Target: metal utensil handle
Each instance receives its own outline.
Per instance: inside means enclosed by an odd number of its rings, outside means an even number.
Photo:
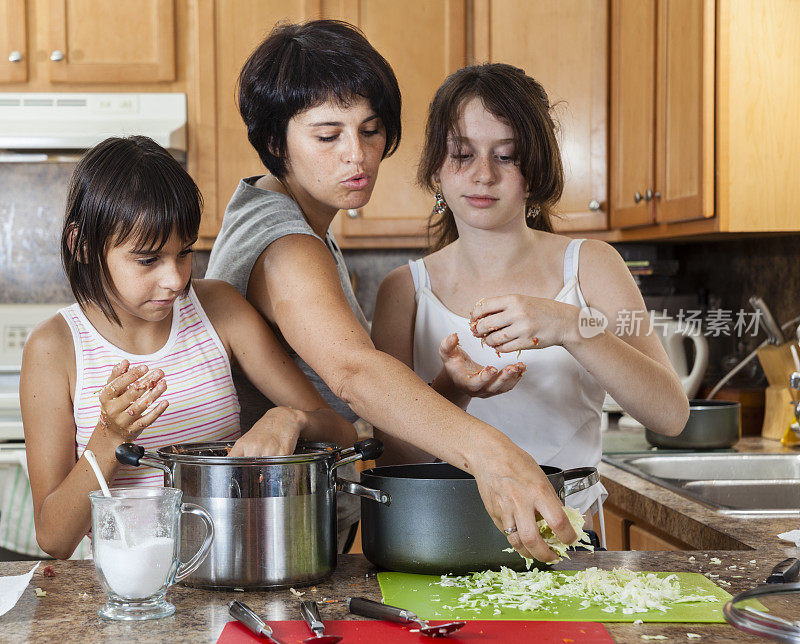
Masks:
[[[229,603],[229,611],[230,615],[243,624],[256,635],[260,635],[263,633],[272,636],[272,630],[256,613],[245,604],[237,600],[235,600]]]
[[[427,625],[417,615],[410,611],[396,607],[372,601],[365,598],[357,597],[347,598],[348,610],[354,614],[377,619],[387,619],[398,623],[407,624],[411,622]]]
[[[207,511],[198,505],[190,503],[183,503],[181,506],[181,514],[193,514],[199,516],[205,524],[206,528],[206,536],[204,541],[200,548],[188,562],[179,564],[173,581],[174,584],[181,581],[197,569],[207,556],[214,539],[214,526],[211,517]]]
[[[324,625],[321,619],[317,603],[316,601],[310,600],[301,602],[301,614],[311,630],[318,636],[324,635]]]
[[[596,468],[590,467],[577,468],[566,470],[563,473],[565,484],[564,486],[565,496],[587,489],[599,481],[599,475]]]

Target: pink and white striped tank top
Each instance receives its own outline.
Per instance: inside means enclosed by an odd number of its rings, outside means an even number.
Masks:
[[[240,436],[239,406],[226,351],[200,304],[194,291],[190,289],[188,294],[177,297],[173,307],[171,331],[166,344],[157,352],[147,355],[129,354],[100,336],[76,303],[59,311],[70,326],[75,348],[77,377],[74,395],[74,416],[76,427],[76,457],[81,456],[98,422],[100,407],[97,391],[104,386],[113,367],[123,359],[127,359],[133,367],[144,363],[149,369],[160,368],[164,373],[168,388],[161,398],[169,401],[169,408],[151,425],[145,429],[134,442],[149,451],[179,443],[234,440]],[[122,465],[110,485],[118,486],[163,486],[163,473],[159,469],[142,466],[138,468]]]

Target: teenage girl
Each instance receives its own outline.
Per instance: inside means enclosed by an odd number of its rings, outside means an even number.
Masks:
[[[600,417],[605,390],[636,419],[656,432],[674,436],[682,430],[688,415],[688,400],[660,342],[653,334],[614,335],[620,311],[646,312],[643,300],[623,260],[612,247],[601,241],[574,239],[553,233],[551,214],[563,188],[562,166],[547,95],[541,85],[517,68],[499,63],[463,68],[446,79],[431,104],[418,180],[435,193],[435,207],[429,223],[432,253],[389,274],[380,286],[372,331],[375,346],[400,359],[438,391],[479,418],[501,430],[542,464],[567,468],[597,465],[601,457]],[[420,450],[379,431],[386,444],[386,462],[405,462],[430,458]],[[605,491],[598,485],[567,499],[586,514],[598,506]],[[579,314],[608,319],[608,329],[594,336],[579,331]]]
[[[177,443],[235,440],[230,456],[262,456],[292,453],[298,438],[350,444],[355,438],[354,427],[329,409],[315,389],[287,355],[260,316],[233,288],[223,282],[191,279],[191,252],[198,233],[202,203],[199,191],[185,170],[162,148],[146,137],[110,138],[89,151],[75,169],[69,192],[61,245],[63,264],[77,302],[35,328],[25,345],[21,377],[21,401],[37,540],[42,549],[56,558],[68,558],[91,526],[88,493],[99,485],[83,454],[86,449],[93,451],[107,481],[116,486],[162,485],[162,473],[155,468],[121,466],[115,459],[116,447],[131,440],[150,450]],[[277,403],[241,437],[238,399],[231,379],[231,363],[237,364],[260,389]]]

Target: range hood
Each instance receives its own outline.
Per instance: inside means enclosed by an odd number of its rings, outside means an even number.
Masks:
[[[109,137],[139,134],[148,136],[178,157],[185,157],[186,145],[186,96],[180,93],[0,93],[0,161],[39,161],[68,160]]]

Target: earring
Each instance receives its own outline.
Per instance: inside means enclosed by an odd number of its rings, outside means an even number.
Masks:
[[[528,208],[526,212],[526,220],[533,221],[540,213],[540,207],[531,205]]]
[[[432,215],[440,216],[444,214],[447,208],[447,204],[444,198],[439,185],[437,184],[435,193],[434,198],[434,204],[432,212]]]

